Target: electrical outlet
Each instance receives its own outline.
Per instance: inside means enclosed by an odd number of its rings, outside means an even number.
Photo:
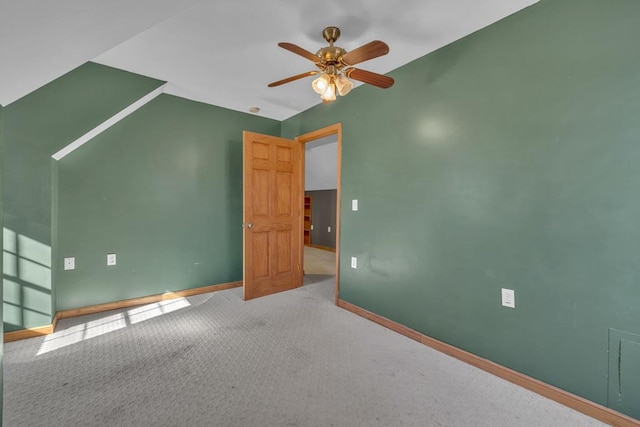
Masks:
[[[313,228],[313,223],[310,227],[310,231],[311,229],[313,232],[314,226]]]
[[[357,269],[357,258],[355,257],[351,257],[351,268],[356,269]]]
[[[64,270],[74,270],[75,268],[75,257],[66,257],[68,258],[64,258]]]
[[[329,225],[328,227],[328,231],[330,234],[331,230],[331,228]]]
[[[110,254],[107,254],[107,264],[108,266],[112,266],[116,265],[116,254],[114,253]]]
[[[352,211],[358,211],[358,201],[357,199],[353,199],[352,202]]]
[[[515,308],[515,294],[514,290],[501,288],[502,298],[502,306],[513,308]]]

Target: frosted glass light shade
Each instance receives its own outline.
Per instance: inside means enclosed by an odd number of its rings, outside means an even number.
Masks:
[[[336,92],[335,85],[333,84],[329,84],[326,89],[324,93],[321,96],[322,101],[326,103],[328,103],[332,102],[336,100]]]
[[[353,87],[353,83],[343,75],[341,74],[336,77],[335,82],[338,92],[340,96],[344,96],[348,94]]]
[[[323,95],[327,90],[330,86],[330,77],[326,74],[322,74],[321,76],[316,79],[312,82],[312,87],[315,92],[321,95]]]

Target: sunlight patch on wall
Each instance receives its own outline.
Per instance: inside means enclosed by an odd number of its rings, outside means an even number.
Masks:
[[[18,276],[20,280],[37,286],[49,290],[51,289],[51,270],[50,268],[19,256],[18,259],[18,270],[19,274]]]
[[[191,306],[187,299],[183,298],[166,300],[134,308],[110,315],[106,315],[97,319],[74,325],[46,336],[36,355],[43,354],[99,336],[125,328],[130,325],[138,323]]]
[[[6,276],[12,276],[17,277],[18,273],[18,258],[15,254],[5,250],[3,252],[3,274]]]
[[[4,302],[15,304],[20,304],[21,300],[21,289],[20,284],[14,281],[8,279],[4,279],[4,291],[3,296]]]
[[[28,259],[34,262],[49,268],[51,267],[51,247],[28,237],[23,235],[17,235],[17,243],[18,253],[26,254]]]
[[[51,247],[26,236],[21,235],[9,229],[3,228],[3,322],[21,328],[51,323]]]
[[[13,252],[13,253],[17,252],[17,240],[16,233],[9,229],[3,227],[3,249],[6,251]]]

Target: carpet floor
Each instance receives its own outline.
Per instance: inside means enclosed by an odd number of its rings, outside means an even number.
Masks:
[[[311,247],[305,245],[304,250],[304,270],[305,274],[314,274],[335,275],[336,267],[336,253],[329,251]]]
[[[240,288],[94,315],[62,320],[53,335],[5,344],[4,361],[4,426],[492,426],[595,426],[601,423],[563,406],[447,356],[333,305],[334,278],[330,276],[311,276],[304,287],[243,303]]]

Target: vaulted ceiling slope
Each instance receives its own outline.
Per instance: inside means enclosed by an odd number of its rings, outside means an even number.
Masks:
[[[289,41],[313,52],[326,44],[320,33],[325,26],[339,26],[342,32],[338,45],[349,50],[375,39],[384,40],[390,47],[389,55],[361,64],[362,68],[383,74],[497,21],[532,4],[538,0],[408,0],[398,3],[385,0],[266,1],[196,0],[0,0],[0,104],[5,106],[89,60],[169,82],[166,93],[239,111],[247,111],[250,106],[260,106],[260,115],[282,121],[321,102],[310,87],[311,79],[304,79],[275,88],[266,88],[269,82],[314,69],[310,62],[276,46],[278,42]]]

